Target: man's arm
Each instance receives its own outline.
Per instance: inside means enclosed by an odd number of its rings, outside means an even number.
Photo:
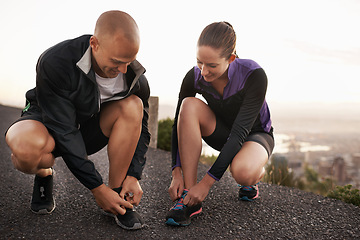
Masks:
[[[56,142],[56,150],[60,152],[65,162],[70,170],[81,183],[87,188],[92,189],[100,186],[103,182],[101,177],[94,165],[87,157],[86,148],[76,122],[76,109],[71,100],[71,92],[72,94],[70,79],[65,78],[67,75],[61,65],[57,66],[52,58],[49,62],[41,56],[37,65],[37,71],[36,92],[38,103],[42,111],[44,124],[48,128],[50,133],[54,138]]]

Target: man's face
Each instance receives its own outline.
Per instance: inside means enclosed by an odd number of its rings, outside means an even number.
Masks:
[[[97,74],[102,77],[107,78],[112,78],[117,77],[120,72],[125,74],[127,72],[127,68],[130,63],[135,60],[139,47],[137,43],[130,42],[125,38],[119,35],[111,38],[103,38],[99,41],[95,36],[92,36],[90,40],[90,44],[92,48],[93,64],[94,69]]]

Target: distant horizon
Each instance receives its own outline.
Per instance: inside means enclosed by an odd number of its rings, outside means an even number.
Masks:
[[[312,113],[317,115],[322,114],[326,116],[339,116],[339,118],[345,118],[360,119],[360,102],[320,102],[316,101],[308,102],[295,102],[286,101],[282,102],[278,101],[274,101],[269,103],[270,112],[275,112],[278,114],[282,111],[286,110],[287,115],[296,113],[297,114],[302,114],[302,111],[307,111],[307,113]],[[159,119],[163,119],[167,116],[171,117],[170,116],[169,111],[174,113],[170,115],[174,115],[177,102],[171,103],[163,103],[159,98]],[[0,101],[0,105],[21,109],[25,107],[25,97],[24,97],[21,104],[15,104],[13,103]],[[308,116],[303,116],[309,118],[313,117],[313,114]],[[340,116],[338,115],[343,114]]]
[[[316,133],[339,134],[360,134],[360,128],[358,127],[360,124],[360,103],[319,103],[315,104],[310,102],[306,103],[291,103],[288,102],[284,103],[273,103],[269,105],[271,116],[275,130],[275,133]],[[159,103],[159,121],[167,118],[174,119],[175,111],[176,106],[171,104],[163,104]]]
[[[292,103],[286,102],[284,103],[274,103],[270,104],[270,111],[273,124],[275,130],[275,134],[311,133],[318,134],[351,134],[360,135],[360,126],[360,103],[309,103]],[[159,102],[158,120],[163,120],[167,118],[174,119],[176,104],[163,103]],[[23,106],[9,106],[0,102],[0,105],[17,108],[19,109],[19,115]]]

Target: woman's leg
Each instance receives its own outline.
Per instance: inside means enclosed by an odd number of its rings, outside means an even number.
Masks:
[[[184,98],[181,106],[177,123],[179,151],[184,179],[185,188],[189,189],[197,183],[197,169],[202,147],[202,136],[209,136],[214,132],[216,125],[216,119],[215,115],[209,107],[202,101],[194,97]]]
[[[264,167],[268,160],[268,153],[264,147],[260,144],[256,142],[250,141],[246,141],[243,145],[241,149],[238,153],[234,158],[230,166],[230,170],[233,177],[237,183],[241,185],[246,186],[254,185],[259,182],[264,175],[265,171]]]

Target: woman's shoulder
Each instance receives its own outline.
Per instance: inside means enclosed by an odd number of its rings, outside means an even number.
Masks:
[[[239,68],[241,67],[246,68],[250,70],[254,70],[261,67],[257,62],[251,59],[244,59],[236,58],[232,64],[230,65],[234,65],[234,66]]]

